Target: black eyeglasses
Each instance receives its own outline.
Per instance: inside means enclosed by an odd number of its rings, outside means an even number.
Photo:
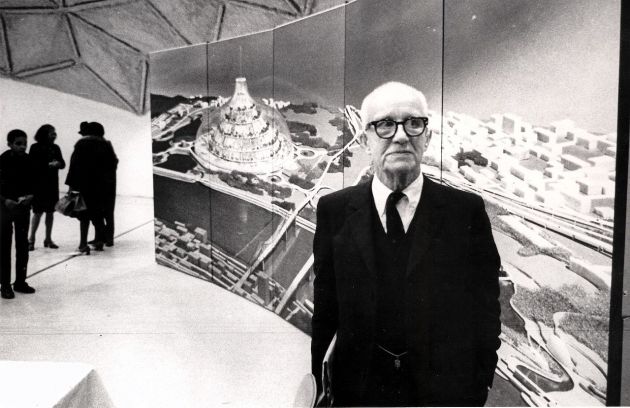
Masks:
[[[428,117],[409,117],[402,121],[395,121],[391,119],[386,119],[370,122],[367,126],[373,126],[378,137],[385,139],[390,139],[397,133],[398,125],[402,125],[405,133],[409,137],[418,137],[424,133],[428,125]]]

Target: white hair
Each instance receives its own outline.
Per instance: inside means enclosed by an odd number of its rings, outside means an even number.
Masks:
[[[422,108],[424,112],[428,111],[428,106],[425,95],[417,89],[409,85],[400,82],[390,81],[380,85],[373,90],[363,99],[360,112],[361,116],[363,129],[367,128],[368,109],[374,102],[380,99],[397,98],[401,95],[406,95],[417,100],[417,102]]]

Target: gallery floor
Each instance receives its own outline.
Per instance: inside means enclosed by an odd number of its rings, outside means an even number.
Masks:
[[[302,377],[310,370],[310,338],[270,312],[213,285],[155,264],[153,250],[153,217],[152,200],[145,198],[119,197],[116,210],[117,227],[115,247],[86,256],[75,256],[71,253],[78,247],[78,224],[76,220],[56,214],[53,238],[61,248],[56,250],[42,248],[43,229],[39,231],[36,250],[31,253],[28,282],[38,290],[34,295],[16,294],[15,300],[0,299],[0,360],[78,362],[91,364],[99,375],[113,403],[120,407],[291,406]],[[32,392],[36,392],[37,384],[32,384]]]

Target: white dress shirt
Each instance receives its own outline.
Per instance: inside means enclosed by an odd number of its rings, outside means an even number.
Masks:
[[[411,222],[413,218],[421,196],[423,184],[423,176],[421,173],[409,186],[402,191],[404,195],[398,202],[396,206],[402,221],[405,232],[405,234],[408,230]],[[383,184],[375,174],[371,187],[374,201],[381,222],[384,230],[387,234],[386,211],[386,200],[393,191]]]

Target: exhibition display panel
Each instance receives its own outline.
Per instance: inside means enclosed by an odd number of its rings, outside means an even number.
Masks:
[[[157,262],[218,285],[265,308],[309,334],[313,307],[312,242],[316,224],[315,210],[320,196],[370,179],[370,156],[359,146],[361,99],[372,89],[390,79],[406,83],[423,91],[428,99],[431,142],[423,160],[422,173],[435,181],[480,195],[484,200],[502,262],[500,281],[502,332],[494,387],[488,402],[493,405],[603,405],[606,400],[617,142],[617,103],[620,2],[567,1],[454,2],[402,0],[390,1],[386,9],[376,0],[359,0],[271,30],[242,37],[151,54],[150,78],[154,176],[156,252]]]

